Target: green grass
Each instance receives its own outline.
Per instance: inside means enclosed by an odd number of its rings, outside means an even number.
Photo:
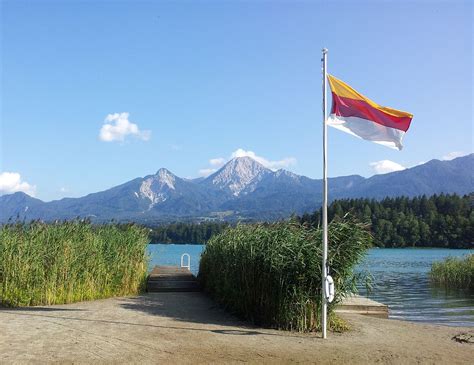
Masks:
[[[470,254],[462,258],[456,258],[450,257],[441,262],[436,262],[432,264],[430,275],[431,281],[436,284],[452,288],[459,288],[474,291],[474,254]]]
[[[204,288],[215,299],[237,315],[256,324],[282,329],[302,331],[312,331],[320,328],[322,235],[321,229],[309,228],[292,221],[271,224],[239,225],[213,237],[207,244],[200,261],[199,278]],[[372,243],[372,238],[366,226],[348,220],[342,220],[329,224],[329,262],[336,287],[336,299],[329,307],[330,312],[346,293],[355,291],[356,277],[353,271],[355,265],[361,260]],[[330,313],[330,325],[334,329],[345,327]]]
[[[118,296],[138,294],[144,288],[147,272],[148,258],[146,254],[148,239],[146,230],[133,225],[93,225],[88,222],[73,221],[50,224],[35,222],[28,224],[8,224],[0,227],[0,305],[9,306],[51,305]]]

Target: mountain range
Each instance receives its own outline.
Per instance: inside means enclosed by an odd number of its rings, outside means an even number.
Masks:
[[[49,202],[44,202],[21,192],[0,196],[0,222],[19,219],[24,220],[41,219],[47,221],[60,219],[89,218],[94,221],[134,221],[142,223],[155,223],[181,220],[196,221],[213,219],[220,220],[273,220],[312,211],[321,206],[322,180],[313,179],[284,170],[273,171],[249,157],[240,157],[231,160],[219,170],[206,178],[192,179],[181,178],[164,168],[159,169],[156,174],[138,178],[104,191],[90,194],[79,198],[66,198]],[[448,161],[432,160],[424,164],[400,171],[365,178],[358,175],[330,178],[328,182],[330,200],[359,197],[381,199],[385,197],[429,195],[444,193],[470,194],[473,190],[474,153]]]

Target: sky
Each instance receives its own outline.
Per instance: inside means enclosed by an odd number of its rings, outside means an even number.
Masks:
[[[357,175],[367,176],[408,168],[433,159],[450,159],[473,151],[473,69],[472,62],[473,6],[470,1],[96,1],[43,1],[1,0],[0,194],[22,191],[46,201],[68,197],[76,197],[107,189],[135,178],[150,175],[164,166],[180,177],[192,178],[209,174],[233,157],[249,155],[273,169],[283,168],[314,178],[322,178],[322,131],[321,48],[328,48],[328,71],[380,104],[411,112],[415,116],[404,140],[404,150],[398,151],[360,139],[331,128],[328,135],[328,176]]]

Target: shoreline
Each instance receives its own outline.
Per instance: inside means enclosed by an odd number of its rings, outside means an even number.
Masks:
[[[115,298],[46,307],[33,307],[12,309],[0,307],[0,320],[2,327],[0,334],[0,351],[3,363],[33,363],[37,362],[86,363],[154,363],[162,361],[185,363],[231,363],[243,361],[253,363],[289,363],[293,362],[306,363],[357,364],[378,363],[438,363],[467,364],[474,356],[474,344],[456,342],[452,338],[463,333],[474,334],[474,327],[452,327],[376,318],[355,314],[339,314],[351,325],[351,330],[343,333],[329,333],[327,340],[322,340],[319,333],[299,333],[260,328],[239,320],[221,309],[203,293],[154,293],[133,297]]]
[[[384,247],[374,246],[369,249],[376,249],[399,250],[411,250],[415,249],[426,250],[443,249],[450,250],[465,250],[474,251],[474,248],[467,248],[457,247],[453,248],[451,247],[423,246],[398,247]],[[148,245],[185,245],[200,246],[204,246],[207,244],[205,243],[180,242],[149,242]]]

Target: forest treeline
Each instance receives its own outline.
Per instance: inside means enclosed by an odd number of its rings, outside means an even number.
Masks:
[[[474,248],[474,225],[473,196],[466,195],[461,197],[455,194],[449,195],[442,194],[429,197],[424,196],[412,198],[403,197],[387,198],[379,201],[365,198],[336,200],[328,207],[328,221],[341,218],[348,213],[357,220],[370,225],[374,240],[374,244],[380,247],[434,247],[457,248]],[[210,222],[203,222],[194,224],[184,223],[176,223],[168,225],[153,227],[150,234],[152,242],[171,243],[205,243],[212,235],[222,232],[230,223]],[[299,222],[315,226],[320,225],[321,219],[321,209],[314,212],[295,217]]]
[[[230,225],[224,222],[212,222],[190,223],[179,222],[171,224],[153,227],[151,227],[150,238],[152,243],[206,243],[212,236],[221,232]]]
[[[374,240],[374,244],[380,247],[432,247],[455,248],[474,248],[474,225],[473,196],[466,195],[461,197],[455,194],[449,195],[442,194],[429,197],[424,196],[412,198],[402,197],[388,198],[378,201],[371,199],[354,199],[336,200],[328,208],[328,220],[344,216],[347,212],[360,221],[370,224]],[[305,214],[297,219],[302,223],[306,222],[312,225],[318,225],[321,221],[321,209],[311,214]]]

